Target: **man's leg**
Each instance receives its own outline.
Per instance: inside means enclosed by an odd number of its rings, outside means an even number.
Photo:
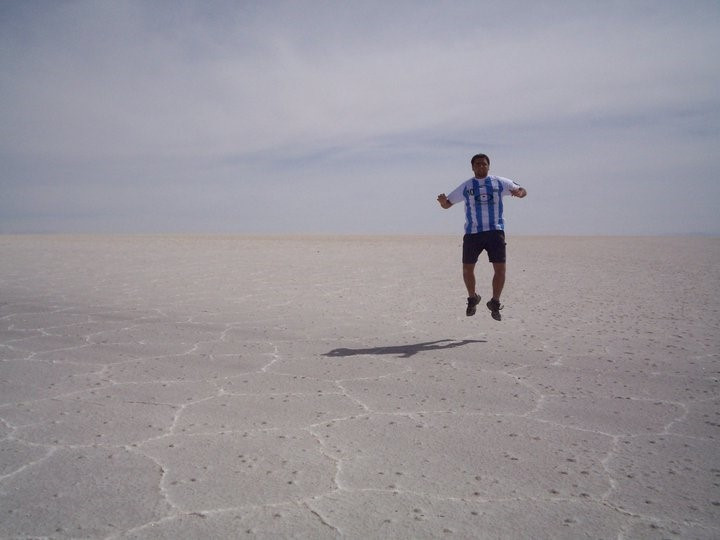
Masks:
[[[476,293],[476,281],[474,272],[475,264],[469,264],[463,263],[463,280],[468,292],[468,297],[474,297]]]
[[[493,290],[493,298],[485,304],[491,312],[492,318],[498,321],[502,319],[500,312],[503,306],[501,304],[499,300],[505,283],[505,271],[506,267],[505,263],[499,263],[493,262],[494,274],[492,282]]]
[[[480,297],[475,292],[476,282],[474,272],[475,264],[463,263],[463,277],[468,293],[468,302],[466,310],[466,316],[473,316],[476,312],[476,307],[480,301]]]
[[[493,295],[493,299],[500,301],[499,300],[505,283],[506,267],[506,263],[493,263],[494,274],[492,282]]]

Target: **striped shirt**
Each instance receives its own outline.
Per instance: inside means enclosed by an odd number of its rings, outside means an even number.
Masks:
[[[446,197],[453,205],[464,200],[466,218],[465,233],[470,234],[494,230],[504,230],[503,205],[502,198],[510,194],[510,190],[517,190],[520,186],[513,181],[506,178],[494,176],[489,176],[483,179],[471,178],[459,186]]]

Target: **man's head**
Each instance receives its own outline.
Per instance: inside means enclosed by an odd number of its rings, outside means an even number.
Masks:
[[[472,169],[475,174],[475,177],[479,179],[484,178],[488,175],[489,169],[490,161],[488,156],[484,154],[477,154],[471,158],[471,163]]]

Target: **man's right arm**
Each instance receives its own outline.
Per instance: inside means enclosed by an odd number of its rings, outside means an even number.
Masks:
[[[452,204],[444,193],[441,193],[437,198],[438,201],[442,208],[446,209],[451,208]]]

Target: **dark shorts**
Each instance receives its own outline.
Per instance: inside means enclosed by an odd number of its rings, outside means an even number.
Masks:
[[[506,263],[506,245],[504,231],[500,230],[493,230],[479,233],[469,234],[465,234],[463,238],[463,253],[462,260],[463,264],[475,264],[483,250],[487,251],[489,263]]]

